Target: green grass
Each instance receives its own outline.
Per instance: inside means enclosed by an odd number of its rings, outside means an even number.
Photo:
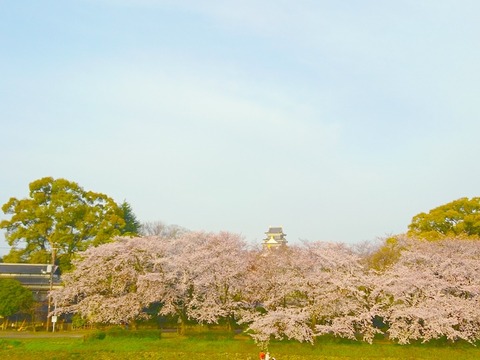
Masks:
[[[0,331],[0,358],[13,360],[46,359],[50,360],[77,359],[140,359],[154,360],[158,359],[203,360],[257,360],[259,349],[250,338],[240,334],[234,337],[208,333],[198,333],[185,337],[169,333],[161,334],[157,331],[94,331],[85,333],[83,337],[77,338],[57,337],[45,339],[41,333],[31,338],[3,339]],[[462,343],[453,344],[443,343],[403,346],[385,342],[377,342],[371,345],[360,342],[322,338],[315,346],[289,341],[273,341],[269,347],[270,352],[278,360],[321,360],[386,359],[390,360],[421,359],[429,360],[450,359],[480,359],[480,349],[471,345]]]

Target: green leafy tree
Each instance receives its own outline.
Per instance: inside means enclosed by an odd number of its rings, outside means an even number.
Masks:
[[[54,179],[50,176],[29,183],[29,198],[23,199],[10,198],[2,207],[3,213],[11,215],[11,219],[0,221],[0,229],[6,229],[6,240],[12,248],[9,254],[4,257],[4,261],[39,263],[47,263],[51,261],[51,255],[54,247],[61,269],[69,269],[72,258],[76,252],[110,241],[113,237],[120,234],[121,230],[125,225],[121,208],[110,198],[106,195],[85,190],[76,183],[61,179]]]
[[[400,257],[402,249],[403,251],[402,242],[398,240],[402,236],[392,236],[385,239],[382,245],[378,247],[378,249],[365,257],[364,261],[369,269],[373,269],[379,271],[384,271],[397,262]]]
[[[23,287],[17,280],[11,279],[0,279],[0,316],[7,317],[12,315],[18,312],[26,312],[30,310],[33,305],[34,300],[33,295],[31,291]]]
[[[468,198],[464,197],[433,209],[426,213],[421,213],[413,217],[412,222],[409,226],[408,235],[423,238],[429,240],[435,240],[440,239],[446,236],[451,236],[480,237],[480,197]]]
[[[132,236],[139,236],[141,229],[141,223],[137,220],[136,216],[133,211],[130,204],[128,202],[124,201],[120,206],[123,212],[123,218],[125,222],[125,226],[121,230],[121,235]]]

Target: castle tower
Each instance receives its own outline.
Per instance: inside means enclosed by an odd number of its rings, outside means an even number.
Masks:
[[[266,236],[266,238],[264,239],[262,244],[264,249],[268,249],[277,248],[281,246],[285,246],[287,244],[286,235],[283,231],[283,227],[269,227],[269,231],[265,232]]]

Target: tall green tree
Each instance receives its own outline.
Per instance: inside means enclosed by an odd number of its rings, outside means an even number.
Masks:
[[[373,269],[377,271],[384,271],[397,262],[400,257],[401,252],[404,248],[401,240],[400,243],[398,239],[403,237],[400,235],[397,236],[391,236],[385,239],[382,245],[377,248],[377,250],[367,255],[363,259],[365,264],[368,268]]]
[[[115,236],[120,234],[121,230],[125,225],[121,208],[109,197],[103,194],[85,190],[76,183],[63,179],[55,179],[51,177],[46,177],[29,183],[29,197],[24,199],[12,198],[2,206],[2,211],[12,217],[8,220],[0,221],[0,229],[6,229],[6,240],[12,248],[9,254],[4,257],[4,261],[16,262],[47,263],[51,262],[51,253],[54,248],[59,262],[62,269],[69,268],[73,257],[76,252],[85,250],[91,245],[95,246],[109,241]]]
[[[25,312],[29,311],[33,305],[34,300],[33,295],[31,291],[23,287],[17,280],[11,279],[0,279],[0,316],[7,317],[12,315],[20,311]]]
[[[446,236],[455,236],[476,237],[480,237],[480,197],[476,197],[470,198],[465,197],[453,201],[435,208],[426,213],[423,212],[413,217],[412,222],[409,226],[408,235],[414,236],[431,240],[435,240],[440,239]]]
[[[136,217],[132,209],[130,204],[125,200],[120,206],[123,212],[123,217],[125,225],[121,230],[121,234],[127,236],[139,236],[141,229],[141,224]]]

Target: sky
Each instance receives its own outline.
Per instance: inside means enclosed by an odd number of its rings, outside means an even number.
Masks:
[[[11,197],[28,198],[28,183],[47,176],[75,181],[86,190],[107,194],[119,203],[127,200],[140,222],[160,221],[194,230],[227,231],[242,234],[249,243],[260,243],[269,226],[282,226],[290,244],[301,240],[358,243],[406,232],[413,216],[459,198],[479,196],[480,112],[480,21],[480,2],[472,0],[326,1],[245,0],[241,1],[84,0],[0,1],[0,206]],[[10,250],[0,233],[0,256]],[[9,219],[2,211],[0,219]]]

